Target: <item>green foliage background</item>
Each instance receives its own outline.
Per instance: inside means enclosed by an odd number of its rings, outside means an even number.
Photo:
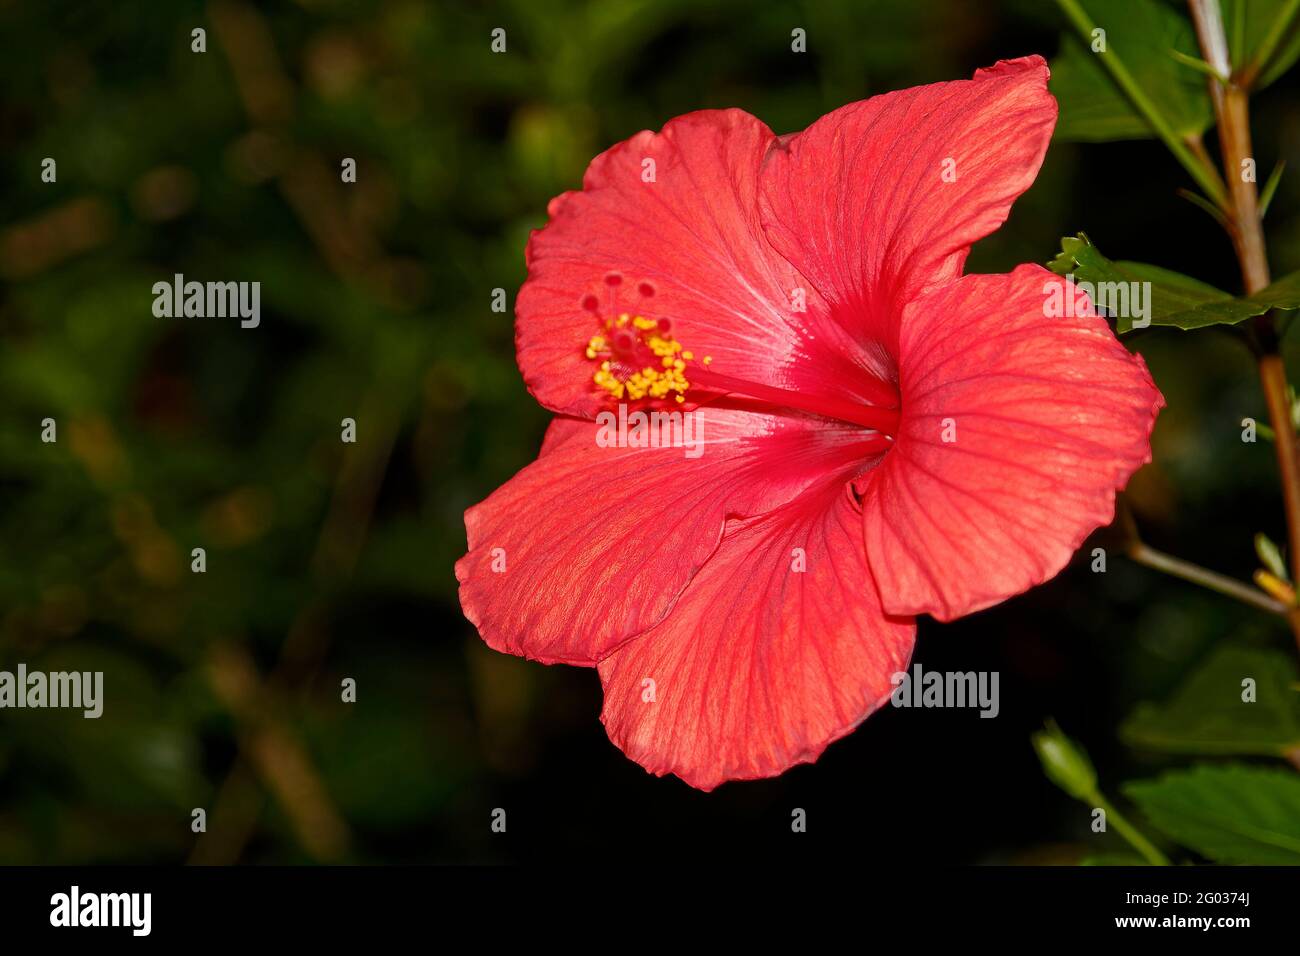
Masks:
[[[766,3],[626,0],[477,3],[350,0],[0,3],[0,668],[104,670],[108,697],[102,720],[53,711],[0,711],[0,863],[536,860],[636,853],[883,857],[950,862],[1075,860],[1124,846],[1089,832],[1087,814],[1043,778],[1028,737],[1050,713],[1089,748],[1104,788],[1178,762],[1119,739],[1118,724],[1139,702],[1165,698],[1217,643],[1284,655],[1287,635],[1273,620],[1112,558],[1104,577],[1081,566],[1009,605],[947,627],[924,623],[917,658],[928,668],[1000,670],[1003,714],[882,712],[812,767],[705,796],[643,774],[604,739],[593,672],[536,665],[487,652],[459,612],[451,566],[465,546],[461,513],[534,457],[547,416],[527,396],[514,365],[511,317],[490,311],[492,290],[522,283],[524,243],[553,195],[578,185],[587,160],[610,144],[696,108],[741,106],[786,133],[842,104],[893,88],[964,76],[1000,57],[1057,52],[1064,20],[1050,3],[888,0]],[[1156,432],[1157,463],[1134,480],[1131,502],[1150,541],[1228,573],[1249,578],[1256,530],[1284,540],[1271,448],[1240,442],[1240,418],[1265,415],[1248,354],[1224,335],[1158,330],[1127,341],[1144,353],[1169,403]],[[1085,230],[1109,256],[1153,262],[1237,291],[1231,248],[1210,218],[1172,194],[1186,178],[1156,142],[1084,145],[1061,141],[1002,231],[977,246],[969,268],[991,272],[1053,257],[1061,237]],[[261,281],[262,324],[154,318],[151,285],[180,271],[188,278]],[[1256,144],[1263,170],[1300,144],[1293,80],[1285,77],[1257,100]],[[1300,267],[1299,190],[1285,178],[1267,221],[1276,275]],[[790,845],[789,807],[810,809],[809,840]],[[509,837],[489,833],[492,807],[511,813]],[[341,158],[357,159],[358,183],[339,183]],[[489,52],[492,28],[507,29],[508,54]],[[339,443],[342,418],[357,419],[358,443]],[[790,53],[792,28],[807,30],[808,54]],[[207,549],[207,573],[190,573],[191,548]],[[190,832],[194,807],[208,810],[208,834]],[[192,28],[207,29],[207,53],[190,52]],[[58,443],[39,441],[44,418],[57,419]],[[58,160],[57,183],[40,182],[44,157]],[[338,699],[346,677],[358,681],[357,704]]]

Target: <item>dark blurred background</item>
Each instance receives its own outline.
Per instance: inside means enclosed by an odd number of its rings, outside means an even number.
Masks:
[[[594,671],[534,664],[487,651],[459,611],[452,566],[465,547],[462,513],[534,458],[548,417],[527,395],[514,364],[512,316],[490,310],[495,287],[513,297],[524,277],[523,245],[554,194],[578,186],[587,161],[610,144],[697,108],[740,106],[786,133],[847,102],[908,85],[965,77],[1000,58],[1057,51],[1064,23],[1053,4],[1030,0],[468,2],[30,2],[0,1],[0,668],[104,670],[107,707],[97,722],[68,711],[0,711],[0,863],[113,862],[729,861],[1067,862],[1120,843],[1088,832],[1088,813],[1045,780],[1028,738],[1050,715],[1091,751],[1106,790],[1164,764],[1119,742],[1116,725],[1138,702],[1163,697],[1220,637],[1286,650],[1290,639],[1274,619],[1111,556],[1106,575],[1091,574],[1085,556],[1050,585],[951,626],[922,621],[915,659],[928,669],[1000,671],[1001,713],[885,709],[820,759],[772,781],[727,785],[709,796],[646,774],[606,740]],[[1271,447],[1240,442],[1240,419],[1265,416],[1249,355],[1229,335],[1156,330],[1126,341],[1144,354],[1169,403],[1155,431],[1156,462],[1132,481],[1132,507],[1149,542],[1243,579],[1254,569],[1253,532],[1285,540]],[[1233,250],[1212,219],[1173,192],[1187,177],[1156,141],[1087,145],[1059,142],[1003,230],[977,245],[969,269],[994,272],[1053,257],[1061,237],[1084,229],[1109,257],[1149,260],[1236,290]],[[151,285],[180,272],[190,279],[261,281],[262,324],[154,318]],[[1260,176],[1300,144],[1294,79],[1283,79],[1254,102]],[[1275,276],[1300,267],[1297,179],[1284,178],[1267,223]],[[207,573],[190,573],[191,548],[207,549]],[[790,833],[793,807],[807,809],[808,833]],[[357,443],[340,442],[340,420],[356,418]],[[339,183],[343,158],[356,158],[357,183]],[[507,834],[489,831],[495,807],[508,810]],[[39,441],[44,418],[57,419],[58,443]],[[790,52],[793,28],[807,30],[807,54]],[[207,834],[191,833],[192,809],[207,810]],[[43,158],[57,159],[57,183],[40,181]],[[508,53],[490,52],[495,27],[507,30]],[[357,703],[339,700],[344,678],[357,681]],[[190,51],[195,27],[206,29],[207,53]]]

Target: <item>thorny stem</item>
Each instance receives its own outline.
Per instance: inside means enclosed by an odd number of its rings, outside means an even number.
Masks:
[[[1208,80],[1215,107],[1229,201],[1225,211],[1247,294],[1254,294],[1269,284],[1269,272],[1254,176],[1245,176],[1245,165],[1254,165],[1251,143],[1248,100],[1249,87],[1260,65],[1258,61],[1242,73],[1232,72],[1218,0],[1189,0],[1189,7],[1205,60],[1230,79],[1225,85],[1214,79]],[[1287,522],[1290,564],[1293,580],[1300,581],[1300,469],[1285,372],[1272,313],[1254,319],[1252,331],[1258,357],[1260,379],[1275,436],[1275,447],[1280,469]],[[1300,610],[1292,609],[1286,614],[1299,648],[1300,644]],[[1284,27],[1289,18],[1278,17]]]

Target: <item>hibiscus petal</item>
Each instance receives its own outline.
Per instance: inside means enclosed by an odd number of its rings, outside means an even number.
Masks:
[[[711,355],[715,369],[752,381],[776,383],[775,371],[795,347],[798,337],[787,317],[793,289],[806,285],[766,242],[758,220],[757,183],[760,166],[776,138],[762,122],[740,110],[694,112],[670,121],[661,133],[641,132],[595,158],[586,173],[582,192],[565,193],[550,203],[550,223],[531,237],[527,253],[529,275],[516,300],[518,362],[529,389],[542,404],[560,413],[589,417],[603,405],[591,382],[594,368],[582,351],[603,317],[625,313],[672,320],[674,337],[699,357]],[[813,291],[806,291],[806,306],[810,312],[824,311]]]
[[[915,622],[884,616],[863,555],[859,508],[848,487],[830,482],[783,509],[756,519],[730,522],[723,541],[661,624],[617,651],[598,666],[606,693],[602,719],[612,740],[631,758],[656,775],[673,773],[698,789],[710,790],[724,781],[772,777],[796,764],[815,761],[829,743],[847,734],[890,697],[892,675],[906,668],[914,640]],[[803,549],[805,571],[796,571],[797,549]]]
[[[979,71],[972,80],[944,82],[881,95],[837,109],[774,149],[763,172],[760,200],[763,224],[772,243],[820,292],[842,324],[891,347],[899,308],[927,289],[958,276],[971,243],[995,230],[1005,219],[1013,201],[1032,183],[1045,153],[1058,110],[1047,88],[1048,69],[1042,57],[1031,56]]]
[[[469,551],[456,565],[463,611],[493,649],[550,663],[592,665],[623,642],[658,622],[669,611],[682,589],[715,550],[728,515],[758,514],[778,507],[830,472],[862,463],[876,442],[857,428],[731,409],[696,409],[691,433],[665,428],[657,432],[660,447],[601,447],[596,439],[601,425],[587,420],[558,419],[550,426],[541,457],[466,514]]]
[[[1113,519],[1115,493],[1151,455],[1150,434],[1163,401],[1141,358],[1125,351],[1101,317],[1045,317],[1049,289],[1071,292],[1065,280],[1037,266],[1025,265],[1008,275],[970,275],[914,304],[904,314],[899,340],[902,418],[895,446],[862,483],[866,553],[888,612],[902,614],[928,613],[944,621],[991,605],[1056,575],[1091,531]]]

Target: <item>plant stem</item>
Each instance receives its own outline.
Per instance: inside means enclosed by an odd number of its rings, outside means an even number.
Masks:
[[[1189,0],[1189,7],[1205,59],[1231,78],[1226,85],[1209,79],[1217,117],[1225,180],[1228,184],[1230,203],[1226,209],[1232,241],[1236,252],[1246,293],[1251,295],[1268,285],[1270,276],[1254,178],[1244,176],[1244,160],[1253,162],[1246,78],[1236,75],[1226,61],[1228,51],[1218,0]],[[1260,380],[1274,432],[1287,522],[1290,563],[1293,581],[1300,581],[1300,468],[1284,366],[1279,351],[1279,340],[1271,312],[1254,320],[1252,330],[1258,354]],[[1293,609],[1286,614],[1296,641],[1300,648],[1300,613]],[[1273,48],[1290,19],[1289,14],[1275,22],[1270,38]],[[1252,69],[1244,71],[1253,79]]]
[[[1225,175],[1228,183],[1230,202],[1229,212],[1230,232],[1237,255],[1247,294],[1254,294],[1268,285],[1270,278],[1254,177],[1247,178],[1244,174],[1244,163],[1254,161],[1249,124],[1248,95],[1245,89],[1230,83],[1223,92],[1221,113],[1218,120]],[[1262,321],[1272,328],[1272,319],[1267,317]]]
[[[1100,55],[1102,64],[1139,113],[1193,178],[1214,202],[1221,206],[1226,203],[1224,188],[1212,165],[1202,162],[1170,125],[1164,116],[1139,85],[1112,47]],[[1097,28],[1076,0],[1056,0],[1058,5],[1079,32],[1085,45],[1090,44],[1093,30]]]
[[[1092,803],[1105,812],[1108,824],[1113,824],[1115,828],[1150,864],[1158,866],[1171,866],[1170,860],[1135,827],[1111,804],[1098,792],[1093,792]]]
[[[1207,569],[1152,548],[1139,540],[1128,545],[1128,556],[1135,562],[1238,600],[1264,611],[1276,614],[1287,614],[1289,610],[1285,605],[1251,586],[1232,578]]]
[[[1275,446],[1283,482],[1284,499],[1287,512],[1291,575],[1293,581],[1300,581],[1300,461],[1297,457],[1296,435],[1291,423],[1291,411],[1285,369],[1280,355],[1274,352],[1259,356],[1259,373],[1275,435]]]

